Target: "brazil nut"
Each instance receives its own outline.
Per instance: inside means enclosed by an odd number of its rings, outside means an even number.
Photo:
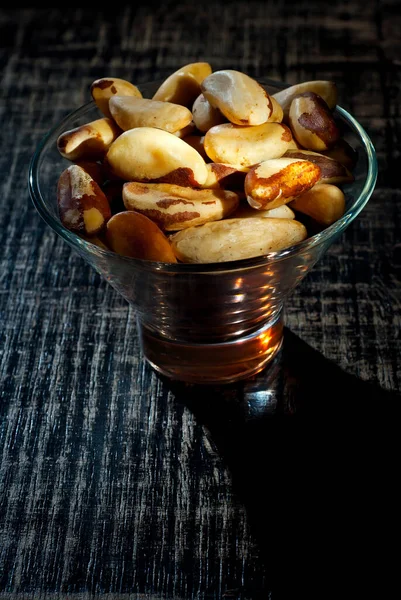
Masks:
[[[293,135],[296,139],[305,149],[317,151],[317,152],[329,149],[340,139],[340,131],[330,110],[326,102],[319,96],[313,92],[305,92],[294,97],[291,103],[289,113],[289,122]]]
[[[169,184],[147,184],[135,182],[126,182],[123,187],[123,201],[127,210],[133,210],[146,215],[158,224],[160,228],[166,231],[180,230],[191,226],[222,219],[226,217],[236,209],[239,203],[238,195],[232,191],[203,189],[196,189]]]
[[[93,81],[90,87],[90,91],[93,99],[101,112],[108,118],[112,117],[109,107],[109,99],[115,95],[137,97],[141,98],[142,94],[138,87],[124,79],[112,77],[104,77]]]
[[[287,203],[300,194],[310,189],[318,182],[321,176],[321,171],[319,166],[309,161],[289,158],[281,158],[264,161],[250,169],[245,178],[245,191],[247,200],[252,207],[258,209],[271,209]]]
[[[281,123],[265,123],[261,125],[242,127],[229,123],[213,126],[205,135],[204,144],[206,153],[213,162],[220,163],[225,163],[250,167],[261,161],[281,157],[286,151],[292,138],[290,128]]]
[[[312,80],[290,86],[276,93],[272,94],[272,98],[278,101],[282,108],[284,113],[284,117],[288,118],[289,108],[294,97],[305,92],[313,92],[321,97],[327,104],[330,110],[334,109],[337,103],[338,97],[338,91],[337,86],[334,82],[327,80]]]
[[[348,183],[354,181],[354,177],[347,167],[345,165],[334,159],[317,152],[306,150],[300,150],[288,149],[284,155],[284,157],[308,160],[319,166],[321,170],[321,176],[320,183],[330,183],[335,184]]]
[[[111,212],[108,200],[100,187],[89,174],[80,166],[73,164],[63,171],[58,179],[57,190],[57,201],[60,219],[64,226],[69,230],[85,234],[89,236],[98,234],[104,227],[106,223],[111,216]]]
[[[287,248],[303,240],[308,236],[305,226],[295,219],[260,218],[230,218],[205,224],[198,227],[192,227],[173,234],[170,238],[173,251],[179,260],[186,263],[206,263],[223,262],[251,258],[264,255]]]
[[[172,183],[197,187],[203,184],[206,180],[208,173],[204,159],[194,148],[175,135],[160,129],[148,127],[139,127],[122,133],[109,148],[106,157],[107,162],[114,173],[126,181],[152,182],[159,182]]]
[[[117,254],[133,258],[159,262],[176,263],[177,259],[173,251],[169,240],[157,224],[144,215],[134,211],[123,211],[111,217],[107,224],[106,231],[106,242],[108,247]]]
[[[339,219],[344,214],[346,205],[345,196],[342,190],[335,185],[323,183],[319,183],[309,190],[295,198],[290,204],[293,209],[309,216],[322,225],[329,226]]]
[[[87,123],[64,132],[57,138],[57,147],[60,154],[65,158],[74,162],[83,160],[88,161],[102,159],[105,155],[111,144],[118,138],[122,131],[112,119],[104,117]]]
[[[214,72],[204,79],[201,85],[202,93],[213,107],[219,109],[224,116],[232,123],[238,125],[247,126],[260,125],[267,122],[273,112],[273,106],[269,95],[266,91],[257,81],[246,74],[235,70],[221,70]]]
[[[169,132],[174,133],[188,126],[192,120],[192,112],[187,108],[180,105],[168,102],[155,101],[150,99],[125,96],[113,96],[109,102],[109,108],[113,118],[119,127],[124,131],[138,127],[155,127]]]
[[[201,84],[204,79],[213,72],[210,64],[206,62],[197,62],[185,65],[170,75],[159,87],[153,96],[153,100],[173,102],[190,108],[198,95],[201,93]]]
[[[212,127],[228,121],[218,108],[213,107],[203,94],[199,94],[194,103],[192,109],[193,119],[197,129],[203,133],[207,132]]]

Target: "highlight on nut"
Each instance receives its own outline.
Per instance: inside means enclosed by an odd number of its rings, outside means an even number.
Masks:
[[[89,85],[88,95],[98,110],[98,118],[61,133],[55,146],[66,164],[58,178],[56,194],[60,221],[64,227],[103,251],[147,261],[171,263],[214,263],[262,256],[294,246],[337,221],[345,214],[347,203],[347,185],[354,181],[358,155],[342,131],[337,115],[338,91],[335,81],[317,80],[299,82],[272,94],[254,77],[235,69],[214,69],[209,62],[195,62],[181,66],[159,83],[152,97],[146,97],[136,81],[102,74]]]

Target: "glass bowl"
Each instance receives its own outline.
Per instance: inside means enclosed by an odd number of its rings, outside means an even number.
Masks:
[[[307,273],[364,208],[374,189],[377,176],[377,164],[375,150],[367,134],[355,118],[338,105],[334,115],[343,131],[343,137],[357,152],[358,160],[353,172],[355,179],[352,183],[341,186],[346,196],[346,210],[343,216],[331,226],[287,249],[255,258],[213,264],[170,264],[146,261],[121,256],[92,244],[66,228],[60,222],[57,206],[57,182],[62,171],[71,164],[59,154],[56,143],[58,135],[102,116],[93,100],[70,114],[48,132],[40,142],[31,160],[28,185],[32,201],[38,212],[51,229],[98,272],[134,308],[137,320],[137,331],[143,358],[162,374],[172,379],[193,383],[229,383],[252,376],[264,368],[278,352],[283,339],[284,307],[293,290],[299,285]],[[138,85],[144,97],[151,98],[162,81]],[[288,86],[280,82],[265,79],[260,82],[270,94]]]

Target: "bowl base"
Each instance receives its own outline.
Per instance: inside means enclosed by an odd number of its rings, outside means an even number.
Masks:
[[[146,361],[157,371],[168,378],[179,381],[198,384],[224,384],[231,383],[251,377],[261,371],[274,357],[281,347],[283,336],[283,321],[281,313],[274,321],[270,321],[261,328],[249,335],[224,343],[192,344],[188,342],[181,342],[165,338],[138,322],[138,330],[142,353]]]

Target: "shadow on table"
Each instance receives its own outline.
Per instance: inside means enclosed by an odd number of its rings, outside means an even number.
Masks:
[[[372,590],[379,589],[382,598],[386,586],[394,582],[397,571],[394,552],[399,534],[399,497],[398,492],[400,423],[399,418],[400,395],[349,375],[286,328],[281,352],[268,368],[251,380],[227,386],[202,386],[165,382],[180,403],[185,404],[208,430],[211,440],[231,473],[234,490],[245,506],[253,535],[261,550],[274,600],[281,598],[330,598],[336,589],[341,591],[340,597],[375,597]],[[254,590],[251,596],[245,591],[245,597],[259,598],[266,597]]]

